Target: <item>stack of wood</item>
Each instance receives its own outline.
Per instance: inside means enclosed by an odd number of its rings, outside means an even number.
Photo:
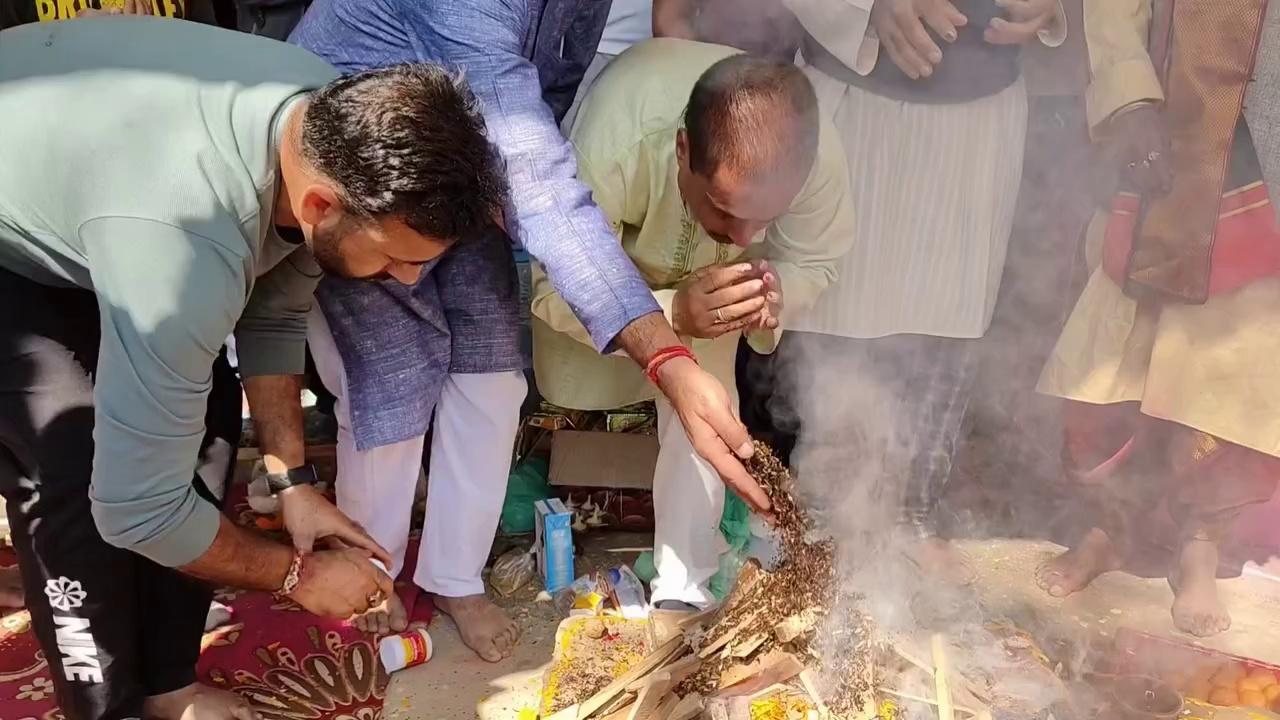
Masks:
[[[840,597],[832,542],[826,539],[811,540],[813,528],[806,511],[795,501],[790,475],[767,446],[758,443],[749,469],[771,498],[781,548],[782,565],[769,573],[753,561],[746,563],[726,601],[713,613],[688,619],[681,633],[659,645],[654,652],[591,698],[553,714],[551,720],[578,720],[600,716],[622,720],[689,720],[700,717],[734,720],[749,718],[751,701],[767,694],[799,696],[809,710],[800,716],[850,718],[875,714],[871,696],[872,643],[869,622],[849,599]],[[824,668],[816,640],[824,625],[848,636],[835,667]],[[816,671],[831,680],[820,691]]]
[[[992,720],[994,706],[1009,717],[1032,717],[998,696],[989,681],[970,679],[952,659],[957,649],[942,633],[918,638],[882,637],[860,609],[862,598],[842,594],[831,540],[815,538],[810,517],[794,497],[790,475],[766,445],[758,443],[749,470],[770,496],[781,546],[782,564],[771,573],[748,561],[725,602],[717,610],[687,619],[674,637],[655,644],[656,649],[590,698],[554,713],[549,720],[695,720],[853,720],[890,719],[927,712],[941,720]],[[1030,682],[1047,685],[1058,682],[1052,670],[1040,669],[1048,675]],[[1015,647],[1005,642],[1011,657]]]

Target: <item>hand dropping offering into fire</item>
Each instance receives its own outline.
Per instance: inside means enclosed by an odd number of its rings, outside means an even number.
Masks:
[[[777,329],[783,306],[783,290],[779,276],[766,260],[751,262],[737,262],[710,266],[697,270],[678,286],[672,306],[672,321],[674,329],[681,336],[712,340],[730,332]]]

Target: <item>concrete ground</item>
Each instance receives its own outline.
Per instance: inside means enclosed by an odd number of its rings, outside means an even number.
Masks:
[[[506,603],[526,630],[524,638],[514,657],[495,666],[482,662],[462,644],[448,619],[437,619],[431,630],[437,654],[429,664],[395,674],[389,689],[383,717],[389,720],[534,720],[543,671],[551,658],[554,633],[559,619],[550,604],[533,602],[531,589]],[[1089,590],[1064,600],[1049,598],[1033,582],[1037,564],[1061,549],[1049,543],[1016,540],[970,542],[963,546],[973,561],[979,577],[976,586],[984,605],[994,612],[1016,617],[1033,615],[1058,636],[1076,635],[1082,639],[1107,639],[1120,625],[1159,635],[1175,635],[1168,610],[1173,597],[1166,583],[1115,573],[1100,578]],[[1222,581],[1235,620],[1231,631],[1202,643],[1206,646],[1280,665],[1280,583],[1248,572],[1241,578]],[[634,553],[609,551],[618,548],[648,547],[650,538],[629,534],[589,535],[579,571],[633,561]]]
[[[1125,627],[1271,663],[1280,665],[1280,584],[1249,567],[1241,577],[1218,581],[1234,621],[1229,632],[1201,641],[1175,630],[1169,612],[1173,596],[1165,579],[1145,579],[1117,572],[1100,577],[1085,591],[1061,600],[1050,597],[1036,586],[1033,575],[1038,565],[1062,549],[1050,543],[1014,540],[972,542],[964,545],[979,574],[978,588],[984,605],[991,610],[1017,616],[1030,609],[1036,618],[1061,636],[1077,631],[1102,638],[1111,637],[1117,627]]]

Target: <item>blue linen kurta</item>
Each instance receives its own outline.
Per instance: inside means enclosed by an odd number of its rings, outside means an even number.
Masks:
[[[428,61],[461,71],[481,103],[489,134],[505,163],[512,192],[506,219],[512,238],[543,264],[552,282],[589,331],[598,349],[610,349],[615,336],[632,320],[660,310],[648,288],[626,256],[603,214],[592,204],[588,188],[577,180],[573,152],[557,129],[595,52],[610,5],[609,0],[316,0],[290,39],[347,73],[398,63]],[[405,440],[425,431],[446,373],[498,372],[523,368],[527,363],[519,346],[519,289],[509,245],[490,236],[452,250],[413,287],[326,278],[317,293],[346,368],[356,448],[363,450]]]

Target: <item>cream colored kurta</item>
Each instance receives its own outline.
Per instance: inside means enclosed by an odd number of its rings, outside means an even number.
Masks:
[[[1142,308],[1099,268],[1106,216],[1100,213],[1090,226],[1088,254],[1092,274],[1037,384],[1040,392],[1088,403],[1140,402],[1143,414],[1176,422],[1270,455],[1280,456],[1280,373],[1275,371],[1280,352],[1280,279],[1265,279],[1214,297],[1202,305],[1170,304]],[[1090,123],[1095,130],[1116,111],[1136,101],[1164,99],[1145,44],[1151,9],[1150,0],[1085,0],[1085,17],[1093,79],[1087,98]],[[1273,8],[1267,23],[1280,21],[1280,15]]]
[[[695,222],[684,202],[677,183],[676,137],[692,88],[703,72],[716,62],[739,51],[730,48],[675,39],[657,39],[638,44],[611,63],[586,96],[570,136],[577,153],[579,176],[593,191],[593,198],[610,220],[626,250],[669,318],[677,285],[697,269],[747,256],[769,258],[781,281],[785,307],[782,319],[810,304],[835,279],[835,261],[849,249],[855,232],[845,155],[833,126],[822,120],[817,161],[787,213],[775,220],[745,253],[741,248],[716,242]],[[587,333],[540,268],[535,267],[532,294],[535,373],[541,393],[554,404],[577,409],[608,409],[655,397],[655,391],[632,360],[622,355],[601,356],[592,349]],[[739,333],[712,340],[693,339],[691,345],[701,364],[733,393],[733,361]],[[777,341],[777,332],[759,332],[748,338],[759,352],[771,352]]]

